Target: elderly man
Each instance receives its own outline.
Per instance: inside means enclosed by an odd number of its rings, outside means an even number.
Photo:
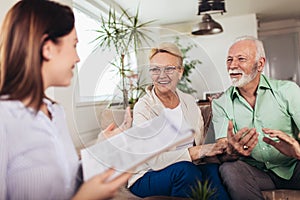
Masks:
[[[213,100],[212,106],[213,112],[213,122],[218,142],[228,142],[227,153],[234,157],[238,157],[238,159],[232,162],[225,162],[221,165],[220,170],[221,175],[230,194],[232,199],[264,199],[260,190],[281,189],[300,189],[300,155],[299,136],[298,134],[300,126],[300,104],[299,106],[300,92],[299,87],[294,83],[289,81],[271,80],[265,77],[262,73],[266,60],[262,42],[252,37],[244,37],[239,39],[230,47],[227,58],[227,69],[232,82],[232,85],[220,98]]]

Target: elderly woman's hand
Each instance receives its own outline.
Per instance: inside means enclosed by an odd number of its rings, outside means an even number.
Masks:
[[[99,133],[97,141],[98,142],[102,141],[108,138],[118,134],[128,129],[132,126],[132,121],[131,112],[129,107],[127,107],[125,112],[124,119],[123,123],[118,127],[117,128],[115,123],[111,123],[107,128]]]
[[[211,144],[206,144],[198,146],[194,146],[189,148],[189,151],[192,161],[195,161],[202,158],[207,157],[211,157],[222,154],[224,153],[226,149],[226,145],[225,145],[221,143],[213,143]]]

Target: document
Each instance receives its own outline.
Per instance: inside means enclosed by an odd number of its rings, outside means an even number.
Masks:
[[[124,172],[129,172],[139,165],[157,155],[172,148],[172,147],[184,144],[193,139],[194,134],[194,130],[184,122],[180,123],[175,119],[176,117],[172,116],[172,111],[169,109],[165,109],[161,115],[146,122],[138,126],[135,126],[119,134],[85,149],[81,150],[82,163],[84,180],[86,181],[93,176],[103,172],[110,168],[117,170],[111,178],[112,179],[118,176]]]

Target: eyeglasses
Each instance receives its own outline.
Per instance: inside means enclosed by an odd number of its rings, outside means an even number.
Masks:
[[[176,66],[170,66],[160,67],[152,66],[154,67],[150,67],[149,71],[151,75],[160,75],[163,70],[164,73],[169,75],[174,73],[174,72],[177,68],[181,68]]]

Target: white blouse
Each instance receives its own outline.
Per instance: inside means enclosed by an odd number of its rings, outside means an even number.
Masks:
[[[191,161],[191,159],[188,148],[194,144],[192,140],[184,144],[173,148],[166,152],[164,152],[136,168],[136,173],[129,179],[128,183],[128,187],[131,187],[135,182],[137,180],[150,170],[159,170],[163,169],[168,166],[177,162],[184,161]],[[190,95],[184,93],[177,89],[176,88],[176,92],[180,100],[180,104],[173,110],[174,114],[173,116],[177,119],[179,124],[184,120],[186,122],[195,130],[195,141],[197,145],[199,145],[203,135],[204,127],[201,111],[195,102],[195,99]],[[133,113],[133,126],[138,125],[157,116],[159,116],[165,107],[158,97],[156,95],[154,91],[153,86],[148,86],[146,89],[146,93],[135,105]]]
[[[184,119],[183,113],[180,102],[178,105],[178,106],[172,109],[169,109],[169,112],[173,114],[170,115],[171,118],[172,116],[172,121],[176,123],[177,124],[182,124],[182,122]],[[189,141],[186,141],[186,142],[178,146],[176,146],[176,150],[182,149],[186,149],[193,146],[194,139],[193,138]]]
[[[68,131],[65,119],[65,115],[62,107],[57,104],[53,104],[44,98],[44,101],[47,105],[48,109],[52,116],[52,121],[40,110],[36,115],[31,108],[27,108],[19,101],[10,101],[0,100],[0,200],[11,199],[70,199],[74,194],[77,184],[77,174],[79,167],[78,157]]]

